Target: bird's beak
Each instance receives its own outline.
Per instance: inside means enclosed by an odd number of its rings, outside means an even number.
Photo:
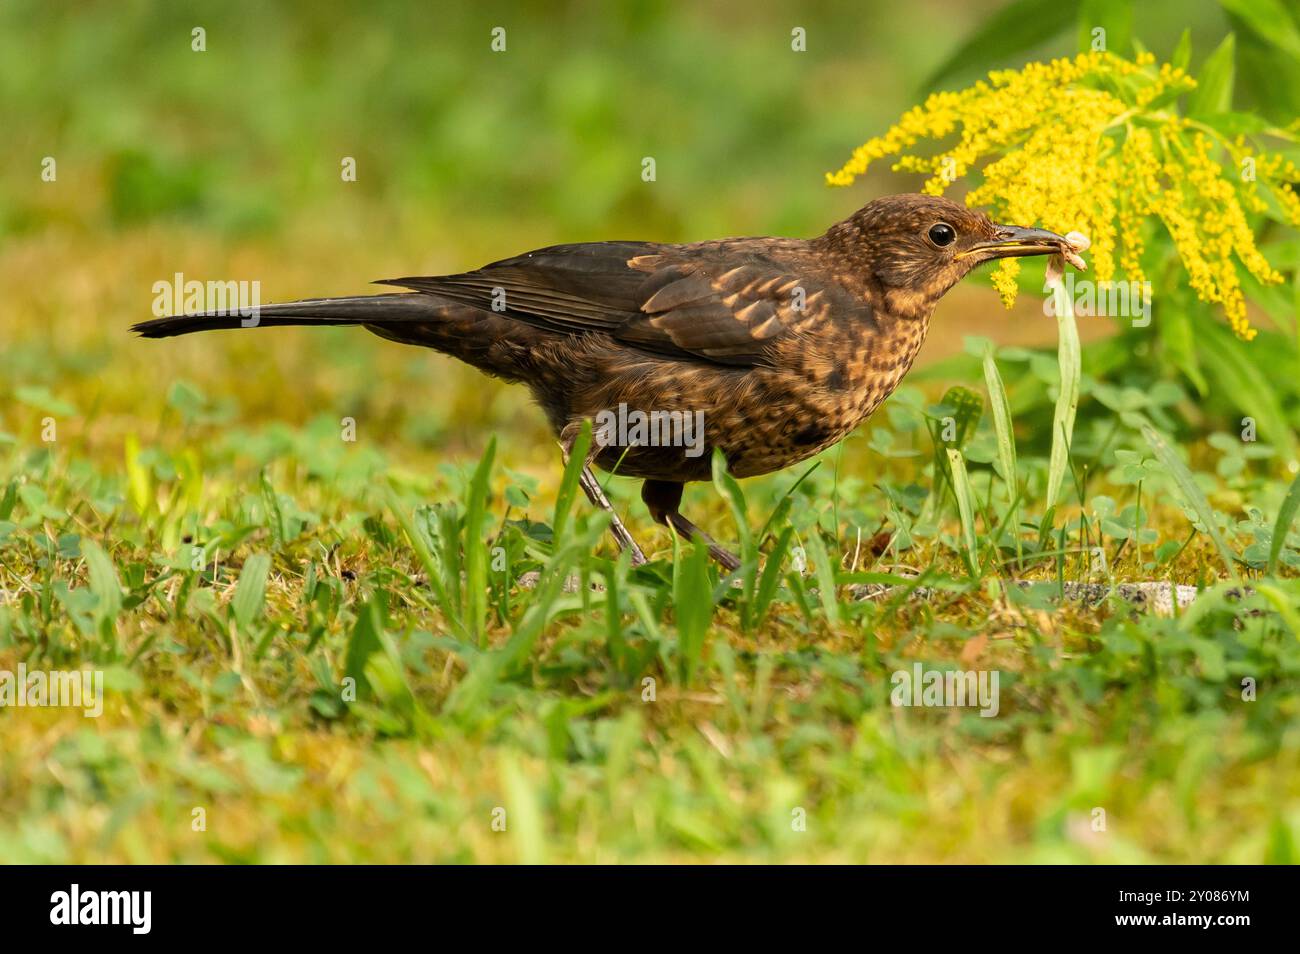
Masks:
[[[1056,233],[1042,229],[1000,225],[994,227],[996,235],[994,239],[977,243],[969,249],[958,254],[959,259],[975,254],[988,259],[1029,256],[1054,253],[1070,246],[1064,237]]]

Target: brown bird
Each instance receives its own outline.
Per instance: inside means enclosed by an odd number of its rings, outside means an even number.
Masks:
[[[1039,229],[993,224],[986,215],[940,197],[906,194],[879,198],[814,239],[739,238],[688,244],[617,241],[554,246],[509,258],[464,274],[384,280],[409,292],[263,305],[255,317],[213,312],[147,320],[132,329],[150,338],[253,325],[360,325],[386,339],[435,349],[508,381],[527,384],[568,454],[584,422],[601,423],[585,464],[643,479],[642,497],[654,519],[688,539],[698,533],[721,564],[733,571],[740,563],[678,512],[685,482],[710,479],[712,450],[722,449],[730,473],[739,478],[769,473],[806,459],[841,440],[882,403],[909,370],[925,338],[936,303],[975,266],[997,258],[1057,253],[1070,248],[1063,236]],[[612,533],[638,564],[645,558],[586,465],[580,482],[591,502],[610,512]],[[653,420],[658,428],[611,428],[615,415],[620,421]],[[704,434],[686,433],[699,420]]]

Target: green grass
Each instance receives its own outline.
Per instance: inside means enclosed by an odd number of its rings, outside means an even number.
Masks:
[[[687,499],[725,541],[743,541],[742,587],[725,586],[701,550],[678,546],[648,520],[629,482],[614,478],[610,488],[654,559],[633,572],[607,544],[603,524],[562,476],[555,446],[521,427],[481,454],[414,453],[397,437],[344,442],[331,414],[292,428],[227,414],[193,388],[175,388],[159,412],[80,427],[73,415],[56,443],[40,442],[37,406],[6,440],[0,551],[0,668],[103,668],[109,689],[102,719],[58,709],[5,710],[0,855],[11,861],[430,860],[1291,861],[1300,813],[1296,727],[1297,634],[1262,594],[1234,604],[1209,592],[1184,619],[1132,615],[1119,603],[1087,611],[996,586],[1022,560],[1025,578],[1104,579],[1090,554],[1102,545],[1112,578],[1212,583],[1221,575],[1215,547],[1171,504],[1176,476],[1153,469],[1139,433],[1125,427],[1091,465],[1090,507],[1058,510],[1057,533],[1036,533],[1048,460],[1020,449],[1020,482],[1031,489],[1019,535],[1000,520],[1011,499],[991,473],[993,422],[984,421],[967,442],[976,574],[941,472],[937,484],[919,392],[906,389],[869,431],[800,480],[797,470]],[[1284,487],[1252,466],[1228,480],[1199,468],[1190,477],[1221,508],[1239,500],[1261,512],[1218,528],[1244,577],[1262,579]],[[890,674],[914,663],[1001,672],[1001,711],[892,708]],[[896,579],[925,572],[937,594],[928,601],[855,601],[851,584]],[[1293,530],[1269,585],[1295,605],[1297,541]],[[65,410],[94,406],[97,386],[82,383],[61,396],[24,394],[29,403]],[[253,335],[238,332],[203,344],[212,361]],[[883,520],[894,539],[878,556],[865,544]],[[311,337],[269,332],[278,351]],[[1257,683],[1255,701],[1242,701],[1242,678]],[[1092,831],[1095,808],[1106,810],[1106,832]],[[192,831],[194,809],[204,809],[207,831]],[[496,808],[506,809],[506,831],[492,830]],[[530,570],[542,571],[535,587],[516,584]]]

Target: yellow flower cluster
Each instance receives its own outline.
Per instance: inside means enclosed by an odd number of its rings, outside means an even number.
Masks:
[[[1257,249],[1246,214],[1268,208],[1259,191],[1263,183],[1287,219],[1300,226],[1300,198],[1284,183],[1297,179],[1295,166],[1280,155],[1252,153],[1243,139],[1227,141],[1212,129],[1178,115],[1169,105],[1196,84],[1184,71],[1145,53],[1130,61],[1107,52],[1092,52],[1010,71],[998,71],[963,91],[937,93],[902,116],[894,127],[858,148],[843,168],[826,176],[830,185],[846,186],[881,158],[896,157],[893,170],[928,174],[922,192],[939,195],[975,169],[982,180],[964,196],[968,206],[987,206],[997,220],[1087,234],[1097,281],[1143,280],[1144,225],[1149,218],[1162,223],[1174,242],[1197,296],[1221,305],[1238,336],[1252,338],[1236,262],[1262,283],[1282,280]],[[1006,258],[992,279],[1008,308],[1015,298],[1020,262]],[[921,140],[946,141],[957,139],[935,155],[917,155],[910,150]],[[1253,163],[1253,177],[1240,174],[1246,162]]]

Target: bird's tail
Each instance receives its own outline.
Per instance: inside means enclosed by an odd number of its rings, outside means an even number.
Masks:
[[[411,321],[421,321],[436,317],[445,311],[446,303],[419,293],[393,293],[380,295],[306,300],[261,306],[245,312],[207,312],[159,318],[137,323],[130,329],[147,338],[162,338],[209,330],[297,325],[393,325]]]

